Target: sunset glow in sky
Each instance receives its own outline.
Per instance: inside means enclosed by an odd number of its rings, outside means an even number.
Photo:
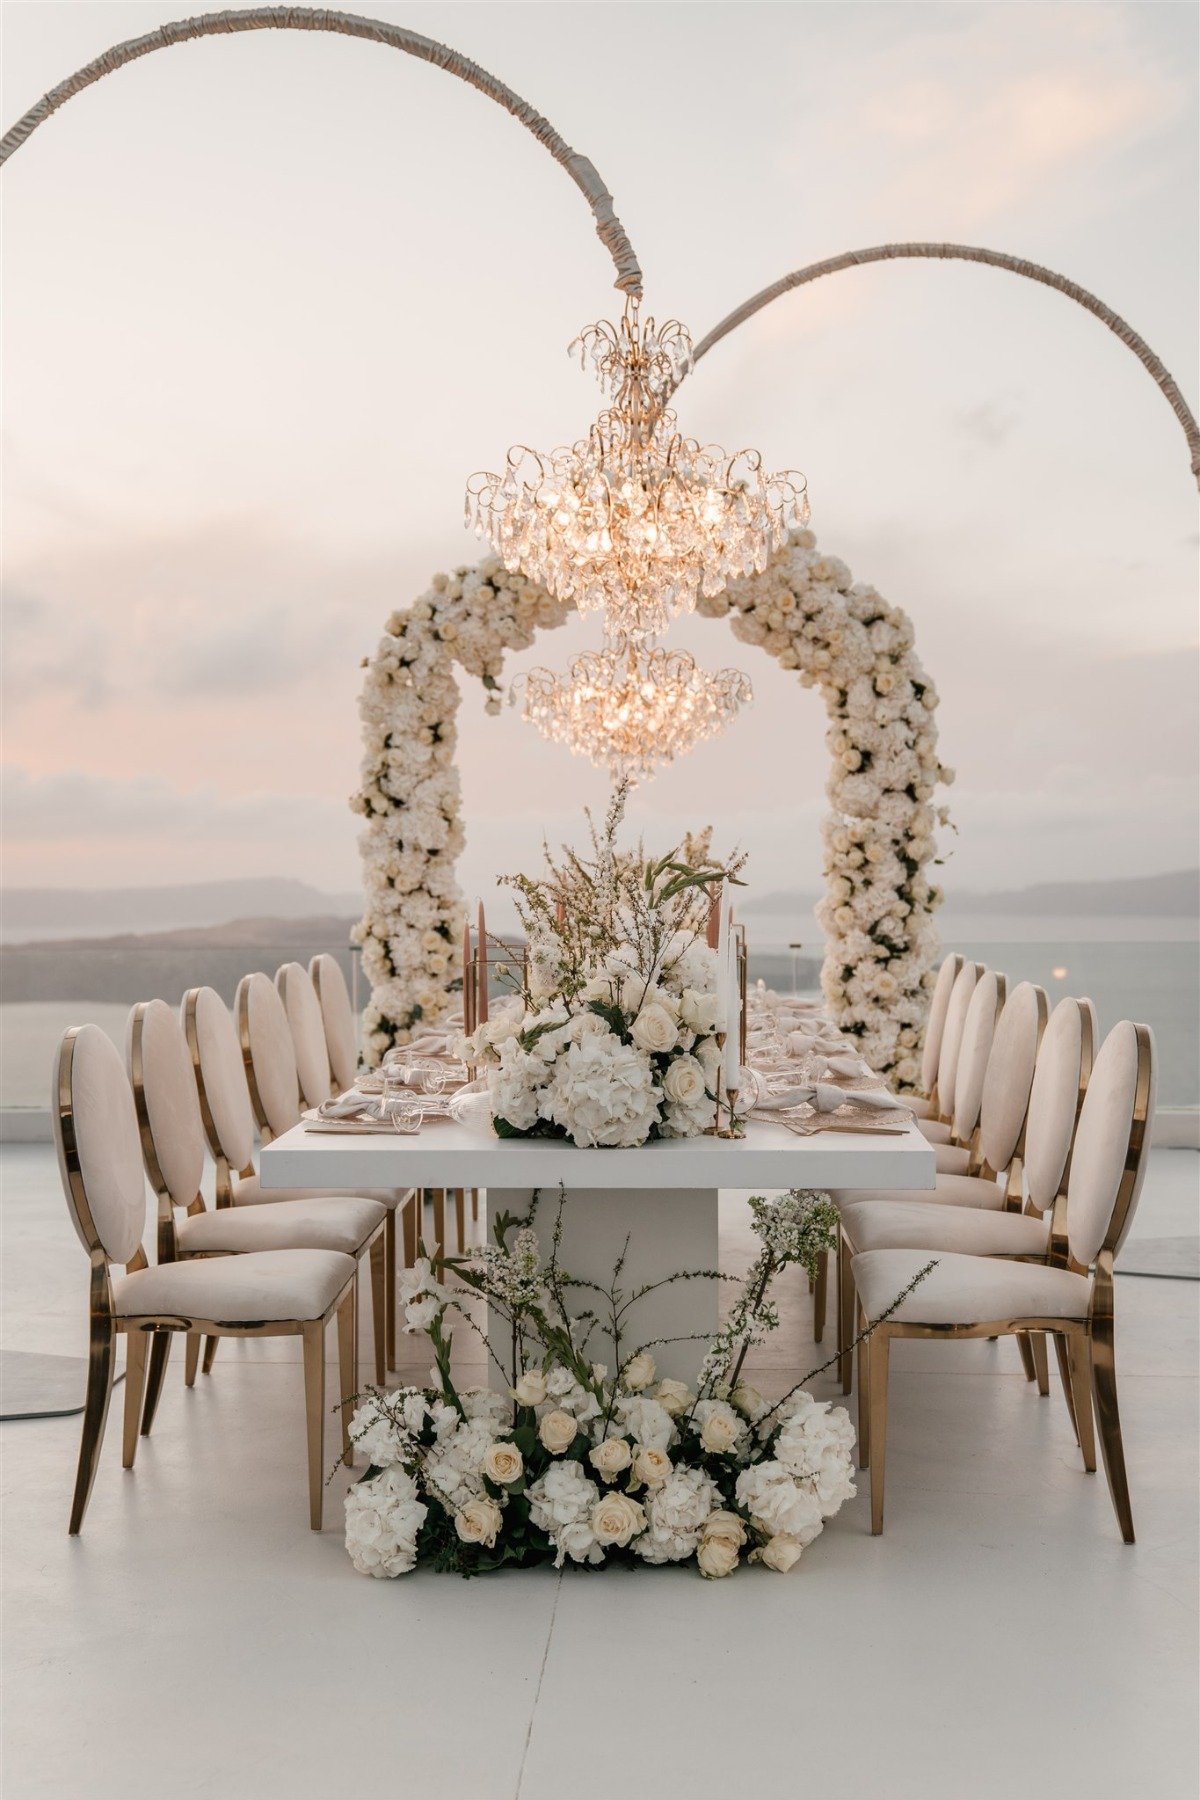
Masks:
[[[483,554],[461,525],[463,482],[517,440],[548,446],[579,436],[599,406],[595,387],[564,354],[580,325],[618,312],[609,265],[579,193],[528,134],[472,89],[378,45],[275,31],[193,44],[146,59],[78,97],[31,138],[4,173],[4,443],[7,882],[81,887],[286,873],[334,890],[354,887],[358,666],[385,618],[441,569]],[[965,266],[904,264],[845,273],[777,303],[712,352],[677,396],[686,430],[806,472],[819,541],[906,610],[940,692],[943,757],[957,768],[949,891],[1156,871],[1196,861],[1196,495],[1182,433],[1149,378],[1117,340],[1063,298],[1011,276]],[[1188,5],[902,4],[459,4],[367,7],[459,47],[527,96],[602,172],[644,265],[648,307],[703,334],[734,305],[790,268],[884,239],[935,238],[987,244],[1051,264],[1099,294],[1147,337],[1195,403],[1197,12]],[[635,812],[657,839],[710,820],[748,850],[757,887],[816,885],[825,765],[821,701],[718,623],[699,620],[676,634],[708,666],[744,666],[758,701],[729,732],[640,792]],[[541,836],[573,834],[582,804],[603,804],[605,778],[537,737],[513,713],[485,718],[482,690],[467,682],[460,722],[468,839],[464,886],[532,860]],[[94,1],[6,7],[4,124],[92,55],[188,9]],[[595,620],[547,636],[512,668],[565,661],[599,636]]]

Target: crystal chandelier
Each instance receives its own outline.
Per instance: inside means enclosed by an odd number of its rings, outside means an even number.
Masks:
[[[566,678],[539,667],[524,677],[523,717],[549,740],[565,744],[574,754],[586,756],[615,779],[625,776],[634,782],[650,779],[658,767],[691,750],[700,741],[721,731],[752,696],[750,681],[742,672],[728,668],[714,675],[703,671],[688,652],[651,645],[638,635],[610,640],[602,651],[582,653],[571,661]]]
[[[792,526],[808,522],[805,478],[793,471],[767,474],[756,450],[731,454],[682,435],[667,401],[693,361],[690,334],[675,320],[658,328],[652,318],[640,322],[637,300],[630,298],[619,326],[603,321],[587,327],[571,346],[584,368],[590,363],[610,404],[578,443],[543,454],[524,445],[510,449],[503,474],[476,473],[467,484],[466,521],[488,539],[508,569],[521,571],[585,613],[603,610],[608,632],[628,637],[660,634],[674,616],[694,608],[698,594],[717,595],[734,579],[762,571]]]

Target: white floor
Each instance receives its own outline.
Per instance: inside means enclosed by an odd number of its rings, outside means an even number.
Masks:
[[[1083,1474],[1059,1391],[1041,1402],[1020,1375],[1013,1344],[902,1345],[894,1352],[886,1535],[869,1537],[865,1491],[837,1517],[787,1578],[752,1569],[716,1585],[681,1570],[512,1574],[470,1582],[421,1572],[391,1584],[360,1579],[349,1569],[338,1529],[344,1472],[331,1483],[326,1533],[307,1530],[300,1371],[290,1344],[224,1345],[213,1375],[188,1395],[172,1367],[153,1438],[141,1444],[136,1473],[119,1469],[119,1394],[83,1538],[65,1535],[79,1420],[13,1423],[3,1428],[6,1533],[4,1800],[126,1800],[129,1793],[300,1800],[347,1791],[448,1800],[557,1800],[627,1794],[714,1800],[736,1793],[923,1800],[990,1800],[990,1796],[1195,1799],[1196,1767],[1196,1283],[1125,1277],[1118,1281],[1119,1374],[1139,1544],[1120,1544],[1103,1477]],[[4,1347],[83,1354],[87,1265],[66,1217],[49,1148],[10,1146],[3,1151]],[[1142,1237],[1195,1233],[1198,1159],[1192,1152],[1156,1152],[1137,1228]],[[791,1293],[781,1347],[756,1377],[765,1390],[818,1361],[802,1278]],[[722,1210],[726,1267],[747,1254],[742,1205],[731,1196]]]

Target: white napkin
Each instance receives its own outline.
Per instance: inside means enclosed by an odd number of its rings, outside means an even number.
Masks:
[[[825,1056],[823,1068],[815,1072],[817,1080],[821,1080],[828,1076],[848,1079],[863,1078],[870,1073],[859,1057],[852,1055]]]
[[[884,1089],[849,1092],[825,1083],[818,1082],[812,1085],[793,1088],[772,1096],[761,1097],[754,1108],[755,1112],[791,1109],[803,1103],[812,1104],[818,1112],[832,1112],[845,1105],[877,1110],[907,1110],[901,1101]]]
[[[352,1090],[336,1099],[325,1100],[317,1109],[318,1118],[327,1119],[351,1119],[360,1117],[378,1120],[383,1117],[381,1103],[353,1090]]]
[[[794,1054],[800,1056],[814,1054],[830,1056],[844,1052],[846,1046],[841,1038],[827,1033],[819,1036],[798,1031],[791,1032],[786,1040],[789,1050]]]

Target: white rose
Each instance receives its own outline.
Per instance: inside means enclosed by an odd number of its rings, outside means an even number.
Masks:
[[[596,1541],[600,1545],[625,1547],[637,1535],[645,1529],[646,1519],[642,1505],[621,1493],[612,1493],[601,1498],[592,1509],[589,1524]]]
[[[708,1034],[718,1029],[724,1023],[724,1010],[721,996],[714,992],[702,992],[689,988],[683,991],[680,1001],[680,1015],[683,1023],[697,1033]]]
[[[740,1381],[731,1394],[732,1404],[748,1419],[755,1423],[767,1410],[767,1403],[759,1391],[747,1382]]]
[[[712,1404],[712,1409],[702,1423],[700,1434],[700,1441],[704,1449],[713,1454],[726,1454],[731,1450],[745,1428],[733,1409],[718,1402]]]
[[[657,1371],[654,1359],[648,1352],[641,1352],[630,1359],[625,1367],[622,1379],[623,1386],[631,1392],[636,1392],[650,1385],[655,1379]]]
[[[619,1473],[630,1466],[632,1455],[629,1444],[623,1437],[608,1437],[589,1452],[589,1462],[604,1479],[611,1481]]]
[[[534,1407],[543,1403],[547,1396],[547,1386],[545,1374],[540,1369],[531,1369],[523,1372],[512,1392],[512,1396],[520,1406]]]
[[[704,1523],[703,1534],[705,1541],[719,1540],[729,1544],[736,1551],[745,1543],[747,1535],[745,1524],[739,1515],[724,1509],[718,1509],[710,1513]]]
[[[633,1455],[630,1472],[630,1487],[643,1485],[651,1489],[660,1487],[670,1475],[673,1467],[670,1459],[664,1451],[656,1447],[639,1445]]]
[[[684,1383],[667,1377],[660,1382],[654,1397],[672,1418],[676,1418],[683,1414],[693,1404],[694,1396]]]
[[[502,1524],[502,1514],[499,1506],[493,1499],[483,1497],[470,1500],[455,1516],[455,1527],[458,1537],[465,1543],[477,1543],[489,1549],[494,1546]]]
[[[497,1485],[509,1485],[520,1479],[524,1467],[522,1453],[515,1444],[502,1440],[492,1444],[483,1458],[482,1473]]]
[[[667,1052],[677,1044],[678,1036],[676,1024],[665,1007],[655,1002],[642,1009],[630,1028],[630,1034],[635,1044],[647,1054]]]
[[[760,1552],[759,1558],[769,1569],[784,1573],[788,1572],[801,1555],[802,1546],[799,1540],[785,1534],[773,1536]]]
[[[663,1089],[670,1102],[686,1106],[694,1105],[705,1096],[706,1082],[704,1069],[698,1059],[691,1055],[683,1055],[674,1059],[669,1066],[663,1079]]]
[[[719,1537],[710,1538],[706,1536],[702,1539],[697,1554],[697,1561],[701,1574],[708,1579],[718,1579],[729,1575],[737,1566],[739,1558],[738,1550],[729,1540]]]
[[[570,1414],[560,1410],[555,1410],[546,1414],[540,1422],[538,1430],[539,1438],[544,1448],[553,1455],[562,1455],[574,1441],[578,1429],[576,1421]]]

